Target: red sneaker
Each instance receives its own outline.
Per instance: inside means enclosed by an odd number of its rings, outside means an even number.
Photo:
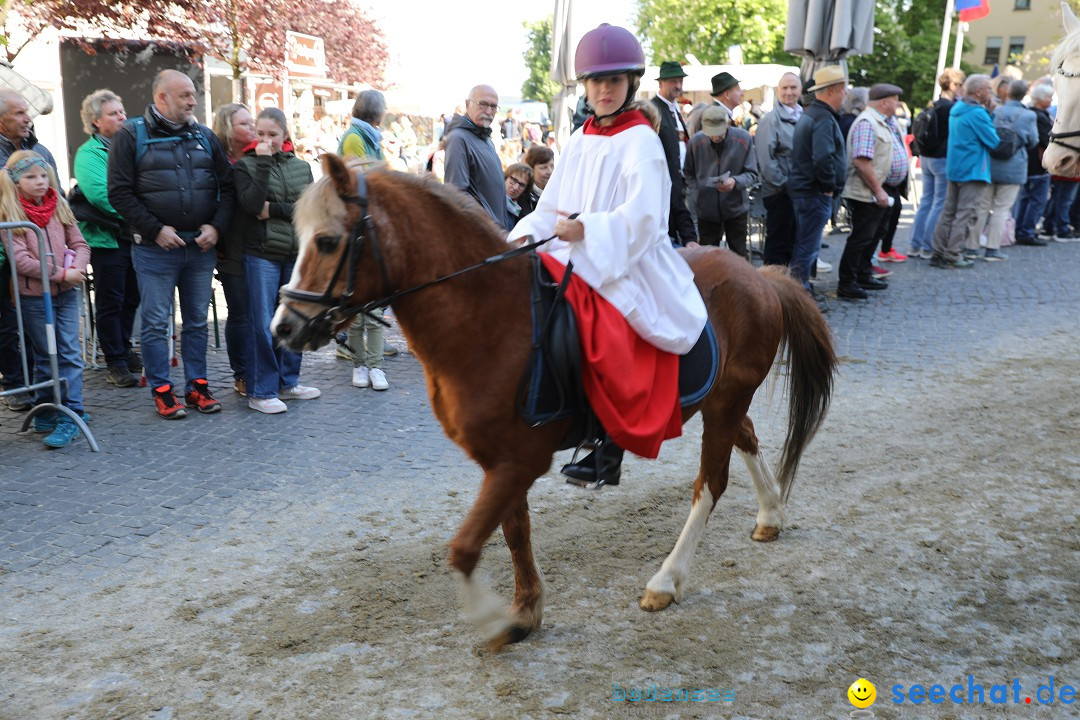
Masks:
[[[908,259],[907,256],[897,252],[895,248],[886,253],[879,252],[878,255],[879,260],[883,262],[904,262]]]
[[[892,272],[881,267],[880,266],[872,265],[871,270],[872,277],[876,279],[881,279],[890,276]]]
[[[156,408],[158,413],[162,418],[172,420],[186,417],[186,412],[180,404],[172,391],[172,385],[166,384],[154,389],[153,394]]]
[[[198,379],[193,382],[192,389],[185,394],[185,402],[187,406],[198,409],[200,413],[208,414],[217,412],[221,410],[221,404],[213,396],[205,379]]]

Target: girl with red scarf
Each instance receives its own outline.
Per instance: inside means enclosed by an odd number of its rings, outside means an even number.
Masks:
[[[11,155],[0,175],[0,222],[31,222],[42,229],[46,242],[49,289],[55,318],[55,346],[60,377],[66,381],[62,386],[62,403],[85,420],[89,419],[83,409],[82,378],[83,366],[79,341],[78,289],[85,280],[90,251],[65,200],[59,194],[55,173],[43,157],[31,151],[18,151]],[[15,267],[26,341],[32,345],[35,357],[34,383],[42,383],[51,379],[49,340],[46,329],[41,266],[37,233],[17,229],[6,249]],[[63,413],[50,412],[35,416],[33,424],[35,431],[48,433],[44,440],[46,447],[57,448],[68,446],[78,433],[78,427]],[[49,388],[36,390],[35,405],[50,401]]]

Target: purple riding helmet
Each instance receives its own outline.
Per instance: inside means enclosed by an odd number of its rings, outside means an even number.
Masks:
[[[636,94],[639,78],[644,74],[645,60],[642,48],[636,37],[624,28],[604,23],[584,35],[578,45],[575,55],[575,65],[578,80],[583,81],[587,79],[626,73],[631,77],[630,90],[622,106],[615,112],[607,116],[597,116],[598,120],[623,112],[632,102]]]

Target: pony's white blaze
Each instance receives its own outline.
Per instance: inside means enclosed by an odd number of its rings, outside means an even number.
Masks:
[[[289,283],[282,288],[282,290],[291,289],[295,288],[301,277],[301,268],[302,260],[305,254],[305,246],[308,241],[307,234],[304,233],[299,236],[299,251],[294,265]],[[279,302],[278,306],[275,312],[270,325],[271,336],[276,336],[276,329],[280,321],[284,319],[286,314],[285,306],[286,302]]]
[[[646,589],[655,593],[668,593],[677,601],[681,600],[683,592],[683,585],[689,574],[691,561],[702,536],[714,503],[711,495],[706,488],[693,505],[689,516],[675,546],[658,571],[647,584]]]
[[[759,504],[759,509],[756,521],[758,526],[762,527],[781,528],[784,521],[782,492],[767,462],[760,452],[756,454],[751,454],[736,448],[745,463],[753,481]]]

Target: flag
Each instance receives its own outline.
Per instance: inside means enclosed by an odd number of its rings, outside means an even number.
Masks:
[[[990,13],[989,0],[956,0],[955,7],[958,12],[960,21],[968,22],[982,18],[986,16]]]

